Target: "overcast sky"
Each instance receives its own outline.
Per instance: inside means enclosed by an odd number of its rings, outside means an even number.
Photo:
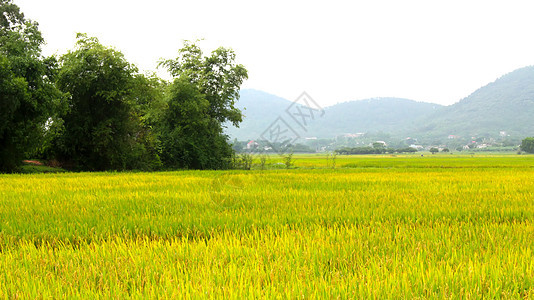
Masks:
[[[209,51],[219,46],[231,47],[236,51],[238,60],[249,70],[249,79],[242,87],[262,90],[294,101],[305,90],[323,106],[345,101],[376,97],[392,96],[443,104],[452,104],[467,96],[478,88],[515,69],[534,64],[534,16],[534,1],[487,1],[432,1],[428,0],[386,1],[204,1],[124,0],[14,0],[28,18],[38,22],[47,43],[44,54],[61,54],[73,48],[76,31],[98,37],[103,44],[113,46],[124,53],[128,60],[144,70],[155,70],[159,58],[174,58],[184,39],[206,39],[201,45]]]

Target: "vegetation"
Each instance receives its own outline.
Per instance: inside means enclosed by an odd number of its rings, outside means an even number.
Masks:
[[[263,153],[259,155],[260,164],[260,168],[261,170],[265,170],[268,158],[266,154]]]
[[[37,23],[27,20],[16,5],[10,0],[0,0],[0,172],[10,172],[20,170],[23,158],[37,153],[45,142],[44,133],[50,124],[48,121],[54,119],[57,113],[62,111],[65,107],[62,102],[64,95],[53,84],[57,70],[56,60],[52,57],[47,58],[41,55],[41,47],[44,41],[38,29]]]
[[[530,138],[525,138],[522,142],[520,147],[522,151],[529,153],[534,153],[534,138],[532,137],[528,137]]]
[[[419,121],[419,130],[411,134],[423,135],[431,137],[446,137],[451,134],[461,136],[465,138],[473,137],[500,138],[506,138],[509,134],[511,138],[520,139],[532,134],[534,127],[531,117],[534,113],[534,100],[532,96],[534,92],[534,65],[516,70],[477,90],[459,102],[441,109]]]
[[[164,60],[160,63],[174,78],[170,83],[149,74],[142,74],[117,50],[99,43],[97,38],[79,34],[75,49],[57,59],[41,57],[42,38],[36,23],[25,19],[18,7],[9,0],[1,0],[0,41],[2,48],[0,55],[0,172],[20,171],[23,158],[34,157],[51,161],[68,169],[94,171],[115,170],[206,169],[227,169],[233,167],[235,151],[244,152],[246,143],[236,141],[231,147],[227,133],[232,134],[243,119],[241,109],[247,107],[247,115],[255,124],[245,123],[244,127],[252,126],[257,132],[251,138],[259,137],[278,118],[292,102],[256,91],[245,91],[242,103],[238,103],[241,85],[247,77],[247,70],[237,62],[232,49],[220,48],[206,56],[194,42],[185,42],[175,59]],[[336,151],[345,154],[380,154],[408,153],[416,150],[407,146],[424,143],[448,149],[472,149],[478,151],[517,150],[521,134],[531,129],[529,117],[532,67],[518,70],[503,77],[451,107],[442,108],[438,105],[416,102],[404,99],[384,98],[338,104],[327,109],[324,117],[314,119],[305,130],[315,135],[346,133],[356,130],[365,132],[336,137],[335,141],[310,137],[305,144],[286,145],[282,143],[259,140],[256,151],[308,153],[318,151]],[[522,122],[513,128],[505,126],[476,129],[477,134],[469,134],[458,129],[469,128],[461,120],[454,122],[447,116],[447,127],[439,121],[442,115],[460,116],[471,124],[486,125],[495,121],[494,108]],[[469,113],[476,111],[475,107],[491,108],[491,112],[480,111],[471,119]],[[421,139],[404,137],[407,132],[416,133]],[[375,141],[387,140],[388,147]],[[437,135],[432,132],[439,129],[444,131]]]
[[[334,151],[334,152],[326,154],[326,167],[329,168],[335,169],[336,167],[336,161],[338,153],[339,152]]]
[[[143,130],[138,112],[134,111],[135,103],[134,84],[139,82],[135,80],[137,69],[126,61],[121,52],[102,46],[96,38],[90,38],[85,35],[78,35],[77,48],[63,56],[61,60],[61,69],[58,76],[58,88],[70,94],[69,110],[62,118],[64,127],[54,142],[53,152],[59,160],[71,162],[79,168],[86,170],[113,170],[136,169],[149,169],[150,162],[158,159],[149,155]]]
[[[437,154],[429,157],[411,156],[346,156],[337,158],[338,169],[307,167],[327,165],[324,156],[294,156],[294,166],[299,169],[252,171],[191,171],[148,173],[73,173],[0,176],[0,279],[0,298],[111,297],[152,297],[275,298],[283,295],[290,298],[473,298],[478,297],[529,298],[534,296],[534,244],[532,238],[534,178],[534,159],[530,156],[459,156]],[[366,168],[349,168],[349,166],[370,166]]]
[[[248,153],[241,153],[243,154],[236,155],[234,158],[233,168],[236,169],[251,170],[253,163],[254,158],[252,154]],[[260,164],[263,170],[265,167],[265,155],[261,155],[263,156],[260,156]]]
[[[307,132],[321,138],[332,138],[338,135],[361,132],[366,133],[375,133],[386,132],[395,136],[407,134],[406,129],[413,129],[417,127],[419,118],[430,114],[442,106],[437,104],[417,102],[411,100],[394,98],[377,98],[341,103],[325,108],[326,113],[320,118],[316,118],[308,124]],[[237,106],[245,112],[246,117],[239,128],[230,126],[228,132],[231,136],[241,140],[257,139],[274,121],[277,117],[286,115],[285,109],[289,107],[294,99],[285,99],[263,92],[255,90],[243,90],[240,101]]]
[[[61,168],[48,166],[43,164],[42,162],[37,163],[37,164],[33,162],[32,163],[26,162],[25,161],[21,167],[21,171],[19,172],[24,174],[41,173],[60,173],[67,172],[67,171]]]
[[[286,169],[290,169],[294,164],[293,157],[293,152],[291,152],[283,155],[284,163],[286,167]]]
[[[348,155],[346,154],[374,154],[395,153],[413,153],[418,151],[417,149],[409,147],[406,147],[397,149],[381,147],[374,147],[367,146],[363,147],[346,148],[336,149],[335,153]]]
[[[204,57],[202,51],[197,45],[186,42],[184,46],[179,52],[180,56],[174,60],[167,60],[161,63],[176,77],[169,91],[168,109],[163,116],[160,133],[162,141],[162,156],[165,166],[179,168],[208,169],[225,169],[230,167],[233,150],[228,141],[228,136],[223,133],[223,123],[229,122],[236,126],[242,121],[241,111],[235,107],[235,102],[239,97],[240,86],[247,77],[247,71],[243,66],[235,63],[235,55],[232,50],[223,48],[216,49],[209,57]]]
[[[116,170],[197,169],[230,169],[234,153],[223,131],[226,121],[236,126],[242,121],[241,111],[235,107],[241,85],[247,77],[247,71],[243,66],[235,63],[235,54],[231,49],[219,48],[206,57],[195,43],[185,42],[176,59],[161,62],[176,79],[169,84],[153,75],[141,75],[137,68],[126,60],[120,51],[100,44],[97,38],[78,33],[76,48],[62,56],[58,62],[55,58],[43,58],[40,53],[43,40],[36,23],[26,20],[18,7],[9,0],[0,0],[0,173],[20,170],[23,158],[37,157],[54,161],[69,169],[93,171]]]
[[[309,137],[311,145],[256,142],[246,153],[244,143],[229,144],[224,128],[239,125],[244,117],[237,103],[242,83],[249,76],[231,49],[219,48],[207,55],[194,43],[186,41],[177,58],[160,62],[174,76],[170,83],[150,74],[142,74],[117,50],[99,43],[98,39],[79,33],[75,48],[59,58],[41,56],[42,38],[36,23],[26,19],[12,0],[0,0],[0,171],[29,174],[0,174],[0,299],[79,298],[292,298],[534,298],[534,200],[534,157],[529,155],[481,155],[473,151],[494,151],[486,142],[494,138],[470,136],[473,127],[485,136],[498,129],[486,122],[498,109],[507,119],[519,109],[524,114],[514,116],[520,123],[530,121],[533,68],[526,68],[507,75],[454,106],[445,108],[401,99],[384,99],[341,104],[328,110],[339,120],[330,133],[358,124],[378,131],[335,151],[336,143]],[[442,115],[423,123],[429,140],[463,124],[450,117],[451,112],[477,125],[462,132],[469,137],[469,145],[452,143],[446,147],[470,150],[466,155],[452,155],[437,138],[429,156],[414,154],[416,138],[402,138],[386,145],[383,129],[416,128],[427,115]],[[530,124],[524,128],[511,128],[513,139],[505,131],[499,133],[501,146],[515,151],[517,134],[533,128]],[[195,169],[146,173],[138,172],[67,173],[66,169],[93,171]],[[534,154],[534,138],[524,138],[520,150]],[[512,100],[505,105],[499,89],[518,87],[505,98]],[[324,118],[306,128],[310,133],[326,122]],[[314,149],[333,153],[299,155],[292,152],[308,152]],[[267,155],[282,144],[286,153]],[[356,115],[347,108],[359,108]],[[352,156],[337,154],[367,154]]]
[[[436,104],[412,101],[404,99],[386,98],[368,99],[336,104],[325,108],[325,115],[312,121],[307,128],[307,134],[320,138],[330,139],[350,133],[354,134],[363,133],[370,135],[384,134],[389,137],[374,139],[390,142],[402,141],[410,137],[415,137],[422,143],[429,145],[447,144],[449,149],[455,149],[459,146],[464,146],[471,142],[473,137],[490,140],[503,146],[518,146],[524,137],[532,135],[534,124],[531,117],[534,113],[534,65],[516,70],[481,88],[459,102],[446,107]],[[285,116],[285,110],[292,102],[260,91],[245,90],[237,107],[246,108],[246,116],[240,128],[230,128],[229,134],[241,140],[257,139],[278,116]],[[366,144],[373,142],[365,140]],[[448,139],[451,134],[454,138]],[[345,145],[353,147],[357,145]]]

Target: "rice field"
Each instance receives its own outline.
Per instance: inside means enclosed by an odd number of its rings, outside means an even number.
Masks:
[[[145,173],[81,173],[0,175],[0,298],[222,298],[226,299],[267,298],[534,298],[534,156],[457,156],[453,155],[417,156],[337,156],[335,170],[324,156],[296,156],[294,169],[277,169],[280,158],[270,157],[267,170],[233,171],[188,171]]]

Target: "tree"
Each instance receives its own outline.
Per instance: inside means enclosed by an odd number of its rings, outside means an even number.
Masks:
[[[233,50],[221,47],[213,51],[210,56],[203,56],[203,53],[199,46],[186,40],[183,48],[179,50],[179,56],[173,60],[165,60],[159,64],[165,66],[174,78],[183,78],[196,86],[200,93],[204,95],[209,104],[208,112],[209,116],[221,124],[228,121],[237,126],[242,120],[242,114],[240,110],[235,107],[235,103],[239,98],[239,93],[240,87],[244,80],[248,78],[248,73],[244,66],[235,63],[236,56]]]
[[[150,94],[145,89],[150,87],[148,84],[149,80],[137,74],[137,68],[126,61],[121,52],[101,45],[97,39],[83,34],[78,34],[75,50],[69,52],[61,58],[61,70],[58,77],[58,86],[70,94],[70,109],[64,116],[64,130],[62,135],[56,142],[57,153],[59,158],[85,170],[100,170],[149,169],[159,160],[154,151],[150,151],[147,147],[152,147],[147,131],[143,126],[143,113],[147,111]]]
[[[267,154],[263,153],[262,152],[259,156],[260,160],[260,168],[261,170],[265,170],[266,165],[268,157]]]
[[[18,7],[9,0],[0,0],[0,171],[16,171],[21,164],[23,157],[35,153],[41,144],[48,127],[46,122],[50,125],[57,112],[61,112],[64,104],[65,95],[58,90],[53,83],[57,66],[55,58],[44,58],[41,54],[41,47],[44,41],[38,28],[38,24],[26,19]]]
[[[400,148],[395,151],[398,153],[412,153],[417,152],[417,149],[410,147],[403,147],[405,148]]]
[[[224,169],[230,167],[233,151],[227,141],[227,137],[223,134],[219,122],[209,117],[209,102],[196,85],[191,83],[186,77],[176,78],[170,88],[168,98],[168,107],[164,113],[160,127],[160,136],[162,151],[161,157],[165,166],[169,168],[198,169]]]
[[[161,145],[155,129],[161,121],[164,113],[167,107],[165,100],[165,96],[168,83],[158,77],[154,74],[145,75],[141,74],[135,74],[133,88],[131,92],[133,109],[136,118],[140,125],[138,129],[137,138],[138,142],[142,144],[146,150],[144,158],[140,160],[146,163],[144,169],[158,169],[163,166],[160,159]]]
[[[283,157],[284,161],[284,163],[287,169],[290,169],[293,165],[293,152],[288,152],[290,153],[286,153]]]
[[[375,142],[371,144],[373,145],[372,146],[373,148],[382,150],[386,148],[386,145],[383,143],[379,142]]]
[[[186,41],[183,48],[179,50],[179,55],[176,59],[163,61],[159,64],[166,67],[171,74],[175,78],[168,94],[168,108],[163,118],[160,131],[160,136],[162,147],[162,158],[166,166],[182,168],[207,169],[220,169],[230,167],[234,152],[228,142],[228,137],[223,132],[223,123],[229,122],[236,126],[242,121],[242,112],[234,106],[239,97],[240,86],[247,77],[247,71],[243,66],[235,63],[235,54],[232,50],[221,47],[212,52],[210,56],[204,56],[202,50],[196,44]]]
[[[439,151],[439,149],[435,147],[431,147],[429,151],[433,154],[440,152]]]
[[[528,137],[524,139],[523,139],[520,147],[522,151],[529,153],[534,153],[534,137]]]

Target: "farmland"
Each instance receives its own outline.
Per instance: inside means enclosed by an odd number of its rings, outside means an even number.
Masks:
[[[186,171],[147,173],[78,173],[11,175],[0,175],[0,298],[125,297],[196,297],[233,298],[362,297],[389,298],[437,297],[441,298],[486,297],[526,298],[534,296],[534,156],[501,155],[472,157],[468,155],[404,156],[337,156],[335,170],[323,155],[296,156],[294,169],[281,169],[282,158],[270,157],[267,170],[205,171]]]

